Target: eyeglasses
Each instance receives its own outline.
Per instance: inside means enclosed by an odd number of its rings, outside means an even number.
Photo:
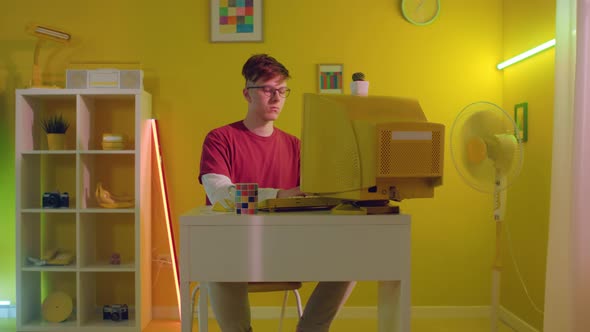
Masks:
[[[277,91],[281,98],[285,98],[289,96],[291,90],[287,87],[283,87],[276,89],[270,86],[251,86],[245,88],[250,89],[262,89],[263,92],[266,96],[271,97],[273,97]]]

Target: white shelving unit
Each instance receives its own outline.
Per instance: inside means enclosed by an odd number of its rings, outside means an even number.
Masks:
[[[17,331],[141,331],[151,320],[151,124],[151,95],[142,90],[96,89],[24,89],[16,91],[16,215]],[[56,291],[66,292],[74,301],[73,312],[65,322],[55,323],[44,321],[42,313],[42,303],[47,296]],[[71,123],[66,135],[66,150],[48,151],[45,135],[40,125],[41,120],[53,114],[61,114]],[[135,207],[123,209],[105,209],[97,204],[94,194],[98,181],[112,193],[135,195]],[[73,264],[65,266],[35,266],[28,263],[27,257],[40,258],[47,249],[61,248],[75,254]],[[119,322],[103,320],[102,313],[103,304],[124,304],[129,305],[129,320]],[[42,193],[54,191],[69,192],[69,208],[42,208]],[[122,133],[128,136],[128,146],[123,150],[101,150],[102,133]],[[109,265],[110,254],[117,252],[121,255],[121,265]]]

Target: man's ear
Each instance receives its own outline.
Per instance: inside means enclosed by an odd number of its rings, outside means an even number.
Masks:
[[[251,102],[251,96],[249,94],[249,90],[250,89],[244,88],[242,92],[243,92],[243,95],[245,99],[249,102]]]

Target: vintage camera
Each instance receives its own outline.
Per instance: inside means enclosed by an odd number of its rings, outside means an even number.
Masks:
[[[56,192],[45,192],[42,197],[42,208],[69,208],[69,194],[66,192],[62,193]]]
[[[128,314],[128,306],[125,304],[113,304],[111,305],[104,305],[103,308],[103,320],[107,320],[118,321],[128,320],[129,315]]]
[[[60,207],[69,208],[69,194],[66,192],[60,194]]]

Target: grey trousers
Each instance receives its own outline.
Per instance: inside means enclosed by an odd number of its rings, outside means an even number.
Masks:
[[[216,318],[222,332],[248,332],[252,331],[251,322],[250,307],[247,289],[247,283],[210,282],[208,283],[211,306]],[[306,305],[302,316],[297,325],[297,332],[328,332],[331,323],[341,307],[347,299],[355,285],[355,282],[319,282],[310,297]]]

